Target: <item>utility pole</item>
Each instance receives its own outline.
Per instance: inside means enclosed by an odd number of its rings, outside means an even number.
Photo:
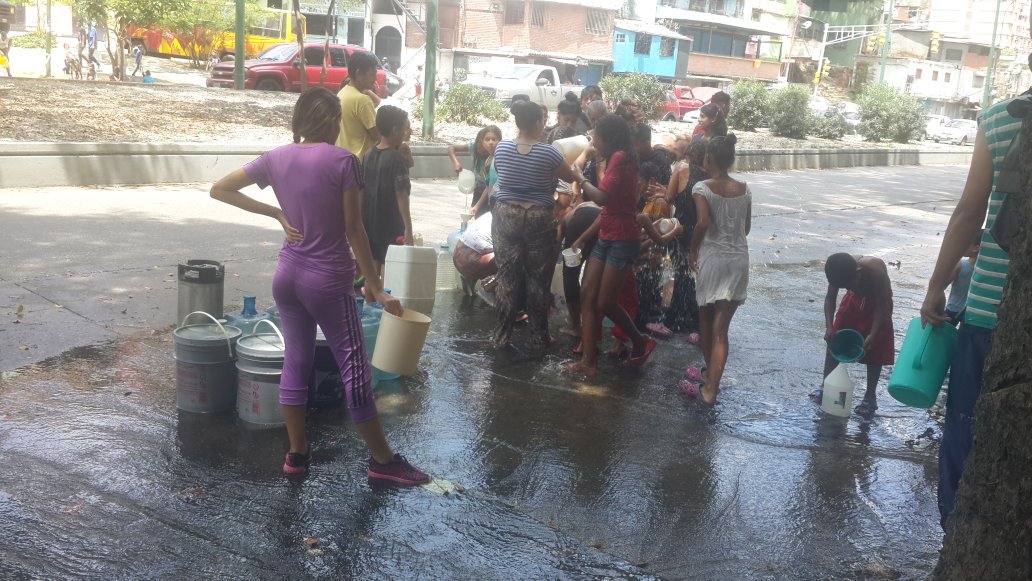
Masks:
[[[51,16],[52,8],[52,0],[47,0],[47,18],[45,48],[46,46],[46,59],[45,76],[49,78],[52,76],[52,69],[51,64],[52,50],[51,43],[52,39],[56,41],[56,37],[52,34],[52,20]]]
[[[883,45],[881,51],[879,82],[884,84],[888,56],[891,50],[892,40],[892,27],[894,19],[894,0],[888,0],[888,9],[886,13],[886,24],[885,31],[886,41]]]
[[[993,30],[988,58],[988,70],[987,70],[981,106],[983,112],[989,107],[992,94],[992,88],[994,80],[995,61],[998,56],[998,52],[996,48],[997,34],[1002,0],[997,0],[996,10]]]
[[[235,0],[236,13],[235,32],[235,47],[234,51],[235,55],[234,68],[234,89],[239,90],[244,90],[245,73],[244,69],[245,53],[245,0]]]
[[[824,70],[825,55],[828,37],[828,30],[829,26],[827,22],[822,21],[823,33],[819,56],[817,63],[817,73],[823,80],[823,76],[828,72]],[[813,95],[818,97],[819,89],[819,82],[814,85]]]
[[[424,140],[434,138],[434,115],[436,95],[436,61],[438,41],[438,0],[429,0],[426,5],[426,20],[427,28],[426,32],[425,61],[424,69],[425,73],[423,99],[423,123],[422,132]]]

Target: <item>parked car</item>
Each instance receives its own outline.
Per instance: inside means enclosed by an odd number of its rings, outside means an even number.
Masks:
[[[925,129],[923,135],[923,139],[927,140],[937,133],[952,120],[950,118],[942,115],[925,115]]]
[[[704,103],[699,99],[695,98],[693,88],[686,86],[676,86],[666,92],[664,100],[660,102],[657,108],[658,114],[658,118],[665,121],[676,121],[683,120],[685,114],[699,109]]]
[[[861,120],[859,112],[859,105],[851,102],[841,102],[836,105],[839,112],[849,127],[851,133],[856,133]]]
[[[953,119],[948,124],[941,128],[930,137],[936,142],[956,143],[960,145],[973,145],[976,139],[978,129],[978,125],[974,120],[960,119]]]
[[[692,89],[693,99],[698,102],[698,107],[690,110],[682,115],[682,120],[686,122],[697,123],[699,118],[699,110],[702,106],[711,102],[713,95],[723,90],[716,87],[696,87]]]
[[[244,61],[245,77],[244,85],[246,89],[301,92],[300,59],[298,46],[294,43],[282,43],[269,48],[253,59]],[[349,45],[330,44],[326,71],[325,86],[336,93],[348,77],[347,61],[350,56],[358,52],[367,52],[361,47]],[[325,54],[323,43],[311,43],[304,46],[307,82],[309,86],[319,86]],[[207,87],[233,88],[234,63],[230,61],[216,64],[206,82]],[[386,73],[378,66],[375,90],[380,97],[388,96]]]
[[[828,111],[831,106],[830,102],[826,98],[816,95],[809,100],[809,109],[815,114],[822,115]]]
[[[466,82],[478,86],[494,98],[507,106],[511,105],[513,98],[519,96],[526,96],[530,101],[544,105],[550,110],[554,110],[566,93],[572,91],[579,96],[583,86],[561,84],[558,70],[551,66],[528,64],[515,64],[497,74],[470,76]]]
[[[387,92],[388,96],[392,96],[402,89],[406,83],[404,79],[397,74],[385,71],[385,79]]]

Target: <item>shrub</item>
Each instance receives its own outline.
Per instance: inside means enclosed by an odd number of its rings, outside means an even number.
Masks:
[[[600,81],[599,85],[607,102],[615,104],[624,99],[630,99],[636,101],[640,106],[642,112],[646,119],[653,119],[659,103],[665,98],[665,92],[663,86],[655,76],[641,73],[632,73],[620,75],[612,74],[606,76]]]
[[[728,124],[731,128],[743,131],[755,131],[756,127],[762,125],[769,113],[770,93],[760,81],[739,81],[732,86],[732,106],[728,118]]]
[[[812,133],[814,136],[826,139],[841,139],[849,130],[849,126],[840,112],[833,107],[821,115],[814,115]]]
[[[477,86],[466,84],[456,84],[451,87],[435,108],[435,117],[443,121],[462,123],[470,125],[484,125],[484,119],[491,121],[503,121],[508,119],[509,113],[503,105]],[[423,115],[422,106],[417,106],[413,113],[414,118],[420,119]]]
[[[37,30],[27,34],[16,36],[10,36],[11,47],[26,48],[46,48],[47,37],[49,37],[51,49],[57,47],[56,37],[52,34],[48,34],[41,30]]]
[[[865,87],[858,99],[861,120],[857,132],[867,141],[880,141],[884,139],[890,139],[897,142],[905,143],[920,136],[923,129],[923,117],[921,105],[914,97],[902,94],[897,90],[883,83],[874,83]]]
[[[770,103],[771,132],[775,135],[799,139],[804,139],[810,132],[813,122],[812,115],[809,108],[810,92],[806,87],[798,85],[791,85],[773,92]]]

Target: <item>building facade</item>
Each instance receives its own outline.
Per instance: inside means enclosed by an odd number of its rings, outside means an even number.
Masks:
[[[642,21],[617,19],[614,25],[615,30],[613,44],[613,73],[644,73],[654,75],[664,81],[672,83],[686,77],[691,43],[690,39],[663,26]]]

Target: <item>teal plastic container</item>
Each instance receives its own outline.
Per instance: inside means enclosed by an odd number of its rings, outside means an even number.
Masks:
[[[930,324],[922,328],[921,320],[918,316],[910,322],[904,341],[893,370],[888,387],[889,394],[898,401],[909,406],[921,408],[929,408],[935,403],[948,371],[956,341],[957,329],[947,323],[936,327]]]
[[[851,363],[857,361],[863,357],[864,353],[864,337],[859,331],[852,329],[841,329],[835,333],[829,345],[829,349],[833,357],[838,361],[842,363]]]
[[[263,312],[259,313],[256,308],[256,297],[252,296],[244,296],[244,305],[241,312],[226,315],[225,319],[230,325],[241,329],[243,335],[250,335],[253,331],[255,325],[261,320],[271,319],[271,315],[267,312]]]

